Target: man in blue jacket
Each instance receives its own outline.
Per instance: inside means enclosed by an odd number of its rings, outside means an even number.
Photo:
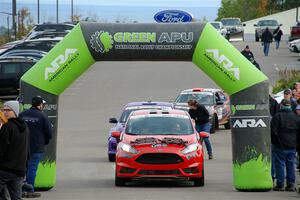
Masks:
[[[46,145],[48,145],[52,136],[51,124],[47,116],[42,112],[44,105],[46,102],[41,96],[37,96],[32,98],[32,107],[25,111],[20,114],[20,117],[24,119],[29,129],[30,133],[30,157],[28,163],[28,167],[26,181],[29,184],[34,185],[35,178],[39,163],[42,158],[45,151]],[[33,190],[29,192],[34,192]]]

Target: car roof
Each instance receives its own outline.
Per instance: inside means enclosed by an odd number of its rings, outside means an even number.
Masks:
[[[1,63],[12,62],[28,62],[32,63],[33,62],[37,62],[37,60],[31,57],[19,56],[10,56],[6,57],[0,57],[0,61]]]
[[[146,115],[152,115],[150,114],[157,115],[162,115],[166,116],[175,115],[188,116],[188,113],[186,111],[174,109],[175,110],[166,110],[152,109],[149,109],[145,110],[139,110],[132,112],[131,116]]]
[[[144,101],[140,102],[134,102],[128,103],[125,107],[143,106],[160,106],[169,107],[173,107],[173,104],[169,102],[165,102],[153,101]]]
[[[180,94],[194,93],[201,92],[220,92],[218,91],[222,92],[222,90],[213,88],[193,88],[191,89],[187,89],[180,92]]]

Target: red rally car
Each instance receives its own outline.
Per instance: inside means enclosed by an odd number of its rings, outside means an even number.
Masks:
[[[204,186],[204,153],[202,145],[202,139],[208,136],[206,132],[197,133],[194,127],[190,117],[186,111],[178,110],[142,110],[134,111],[129,117],[123,132],[112,132],[113,136],[120,139],[117,149],[116,160],[115,185],[122,186],[132,180],[148,179],[185,180],[189,180],[194,182],[194,186]]]

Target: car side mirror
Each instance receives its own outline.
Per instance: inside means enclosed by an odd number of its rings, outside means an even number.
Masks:
[[[111,133],[111,136],[116,138],[119,139],[121,134],[119,131],[115,131]]]
[[[217,101],[216,104],[218,105],[222,105],[225,104],[221,101]]]
[[[255,27],[257,27],[257,24],[254,24]]]
[[[246,24],[244,23],[241,25],[246,26]]]
[[[114,123],[114,124],[118,123],[118,120],[115,118],[110,118],[109,121],[109,123]]]
[[[209,133],[202,131],[203,132],[199,132],[199,135],[201,143],[203,142],[204,138],[208,138],[209,137]]]
[[[279,24],[279,26],[283,26],[283,24]]]

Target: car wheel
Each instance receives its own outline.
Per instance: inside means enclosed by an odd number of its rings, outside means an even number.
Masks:
[[[202,173],[202,177],[197,178],[193,179],[194,185],[196,187],[203,187],[205,182],[204,179],[205,181],[204,170],[203,168]]]
[[[226,130],[230,129],[230,122],[229,121],[225,124],[224,125],[225,129],[228,129]]]
[[[108,154],[108,158],[110,162],[114,162],[115,160],[115,154]]]
[[[211,124],[212,124],[211,128],[210,133],[215,133],[216,129],[220,128],[219,127],[218,120],[218,118],[215,114],[212,118],[212,120]]]
[[[117,177],[115,174],[115,186],[125,186],[125,185],[128,180],[129,179]]]

